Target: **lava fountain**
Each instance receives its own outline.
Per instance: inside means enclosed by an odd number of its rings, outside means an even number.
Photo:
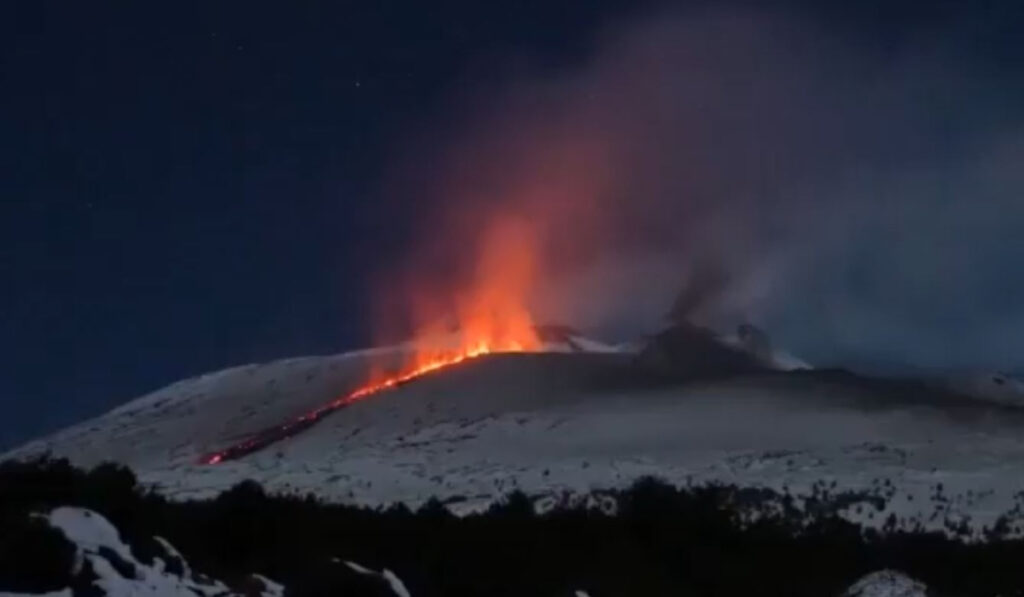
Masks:
[[[242,441],[202,457],[199,463],[210,465],[241,458],[306,430],[328,415],[347,406],[444,368],[492,353],[535,352],[543,348],[526,304],[536,273],[536,240],[529,225],[524,221],[513,218],[495,218],[482,234],[473,272],[464,288],[448,297],[419,297],[424,304],[451,304],[447,323],[439,323],[437,310],[420,309],[417,315],[430,323],[419,326],[410,347],[410,357],[397,371],[374,370],[366,383],[324,405],[283,423],[254,433]]]

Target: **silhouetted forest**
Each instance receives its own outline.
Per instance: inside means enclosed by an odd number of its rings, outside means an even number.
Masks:
[[[568,596],[581,589],[593,596],[732,595],[835,596],[865,573],[891,567],[924,581],[935,595],[1020,595],[1024,582],[1024,541],[995,537],[983,544],[969,544],[934,533],[866,531],[837,517],[831,509],[819,507],[813,517],[788,506],[787,498],[766,490],[745,490],[730,486],[675,488],[653,479],[640,480],[629,489],[603,495],[618,504],[614,510],[566,501],[539,515],[529,497],[518,492],[483,513],[457,518],[436,500],[414,511],[402,506],[374,509],[326,503],[313,496],[268,496],[257,483],[245,482],[211,500],[174,502],[143,489],[130,470],[112,464],[84,472],[61,460],[0,463],[0,590],[41,592],[75,585],[69,573],[74,551],[62,535],[29,514],[62,505],[82,506],[101,513],[117,526],[139,560],[150,561],[158,549],[154,535],[168,539],[196,570],[239,585],[254,571],[286,585],[289,595],[378,595],[381,588],[342,573],[334,559],[352,560],[372,568],[394,570],[415,597],[505,596]],[[76,594],[88,594],[86,588],[76,587]]]

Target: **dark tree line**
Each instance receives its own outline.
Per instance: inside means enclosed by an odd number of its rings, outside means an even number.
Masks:
[[[720,486],[679,489],[648,478],[625,490],[607,494],[619,504],[614,515],[593,507],[565,504],[538,516],[529,497],[517,492],[484,513],[456,518],[435,500],[414,511],[402,506],[373,509],[326,503],[314,497],[271,496],[254,482],[243,483],[210,500],[173,502],[142,489],[129,469],[108,464],[89,471],[77,470],[65,461],[41,460],[30,463],[0,463],[0,590],[40,592],[68,587],[73,548],[59,534],[28,514],[61,505],[82,506],[99,512],[117,526],[139,560],[150,562],[159,549],[152,536],[167,538],[196,570],[241,586],[253,571],[283,583],[293,595],[378,595],[381,587],[355,581],[334,559],[351,560],[374,569],[391,568],[417,597],[569,595],[584,589],[593,597],[648,595],[748,595],[811,596],[836,595],[862,575],[883,568],[896,568],[925,582],[936,595],[1020,595],[1024,582],[1024,541],[999,538],[982,544],[969,544],[937,534],[899,531],[882,534],[854,526],[823,509],[811,519],[791,508],[766,507],[754,523],[740,520],[760,503],[787,503],[771,492]]]

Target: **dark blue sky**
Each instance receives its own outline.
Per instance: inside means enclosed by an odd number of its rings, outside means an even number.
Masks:
[[[11,2],[0,9],[0,311],[0,446],[66,424],[182,377],[245,362],[347,349],[369,342],[367,285],[375,274],[402,257],[425,205],[383,192],[391,159],[409,139],[417,139],[452,117],[446,103],[495,84],[519,61],[556,72],[586,57],[595,31],[652,8],[635,2],[378,2],[302,3],[225,2],[173,3]],[[788,9],[824,22],[882,55],[938,18],[961,18],[963,38],[948,42],[980,62],[1008,69],[1023,57],[1004,3],[883,2],[822,4],[789,2]],[[975,48],[975,30],[984,30],[987,43]]]

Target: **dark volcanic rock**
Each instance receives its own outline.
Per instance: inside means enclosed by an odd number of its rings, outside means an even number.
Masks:
[[[663,378],[684,381],[688,380],[711,379],[764,372],[768,370],[754,354],[724,345],[711,330],[683,322],[674,325],[654,336],[636,357],[636,364],[643,372]]]

